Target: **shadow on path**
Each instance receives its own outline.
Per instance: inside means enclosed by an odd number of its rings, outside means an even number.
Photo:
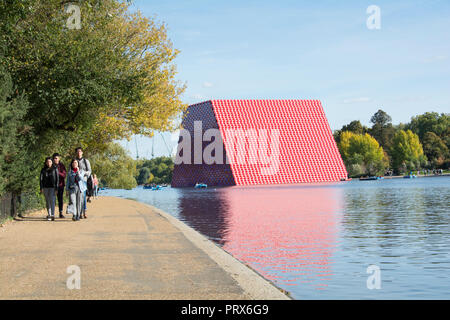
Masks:
[[[14,218],[14,221],[21,222],[44,222],[42,221],[49,222],[73,222],[71,217],[67,217],[67,216],[64,218],[57,218],[56,216],[54,221],[47,221],[47,217],[18,217]]]

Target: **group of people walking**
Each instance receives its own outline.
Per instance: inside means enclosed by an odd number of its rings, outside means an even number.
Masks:
[[[87,202],[90,202],[90,197],[97,197],[99,187],[98,180],[95,174],[92,174],[91,166],[89,160],[83,157],[83,149],[79,147],[75,149],[76,157],[72,159],[68,172],[61,161],[61,157],[57,152],[52,156],[45,159],[44,167],[41,171],[40,176],[40,190],[44,195],[46,203],[48,221],[54,221],[55,217],[56,203],[56,199],[58,202],[59,218],[63,218],[64,191],[66,191],[69,200],[67,208],[67,214],[72,214],[72,220],[77,221],[81,219],[86,219]]]

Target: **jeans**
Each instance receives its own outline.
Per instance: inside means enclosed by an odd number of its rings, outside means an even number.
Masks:
[[[83,196],[83,211],[84,213],[87,209],[87,191],[84,191]]]
[[[54,217],[55,215],[56,196],[56,192],[55,188],[43,188],[43,191],[46,202],[46,206],[48,214],[48,216]]]
[[[69,192],[69,205],[68,203],[67,213],[72,214],[74,219],[79,219],[82,213],[82,199],[83,195],[80,191],[78,187],[73,188],[75,189],[70,189]]]

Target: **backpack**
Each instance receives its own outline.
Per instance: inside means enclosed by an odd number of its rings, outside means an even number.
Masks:
[[[92,192],[94,188],[94,184],[92,175],[90,175],[87,180],[87,188],[89,195],[92,195]]]
[[[92,174],[90,174],[87,180],[87,194],[92,197],[94,188],[93,178]],[[87,162],[85,158],[83,158],[84,163],[86,170],[87,168]]]

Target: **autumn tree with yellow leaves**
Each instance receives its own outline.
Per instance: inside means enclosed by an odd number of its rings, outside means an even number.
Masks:
[[[32,121],[35,132],[43,143],[67,138],[94,150],[108,142],[135,134],[151,135],[153,130],[169,130],[173,128],[174,120],[185,107],[179,98],[185,87],[175,80],[176,69],[173,61],[178,52],[168,38],[165,24],[141,15],[139,11],[131,13],[129,9],[130,3],[116,0],[87,0],[74,2],[80,9],[81,29],[68,29],[67,23],[72,13],[66,13],[62,0],[27,0],[18,2],[26,4],[21,15],[17,16],[8,39],[8,49],[3,63],[11,75],[18,92],[24,92],[31,106],[27,118]]]
[[[340,139],[338,146],[341,155],[350,176],[355,177],[366,175],[383,175],[385,170],[388,165],[388,161],[382,147],[379,144],[376,139],[366,133],[364,134],[359,134],[348,131],[345,131],[340,134]]]

